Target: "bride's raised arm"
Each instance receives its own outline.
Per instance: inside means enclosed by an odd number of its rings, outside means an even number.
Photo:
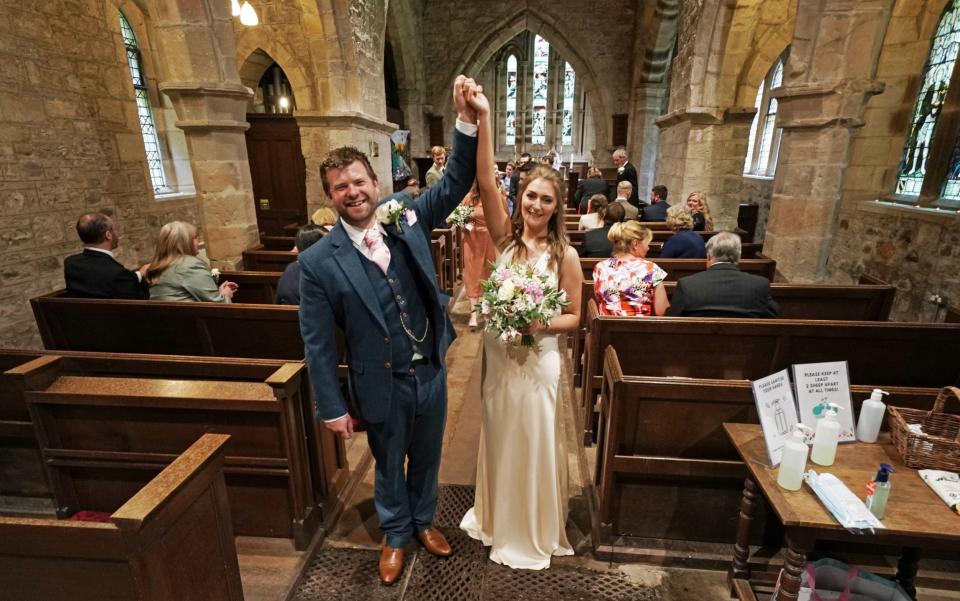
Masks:
[[[512,225],[501,195],[496,183],[494,151],[491,122],[491,110],[478,111],[478,138],[476,179],[488,231],[496,247],[501,250],[511,241]],[[488,101],[481,91],[469,98],[467,102],[489,105]]]

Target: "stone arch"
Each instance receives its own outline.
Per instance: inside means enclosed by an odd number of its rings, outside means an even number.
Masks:
[[[388,4],[387,19],[387,36],[390,41],[400,89],[405,90],[416,90],[419,96],[417,100],[421,102],[425,93],[425,87],[424,66],[422,58],[422,49],[420,45],[421,36],[414,19],[413,10],[409,3],[402,0],[393,0]]]
[[[530,8],[523,8],[480,32],[466,48],[452,73],[448,74],[447,81],[452,82],[459,73],[479,73],[482,68],[498,50],[524,30],[529,30],[546,38],[550,43],[573,67],[589,101],[596,130],[596,140],[605,145],[610,146],[609,127],[611,117],[609,93],[606,89],[597,85],[597,77],[589,63],[583,59],[565,35],[550,22],[546,21]],[[447,93],[440,108],[440,114],[445,115],[453,110],[452,97]],[[504,28],[503,22],[511,24]]]
[[[794,35],[797,0],[789,0],[787,7],[788,18],[777,24],[769,24],[765,29],[757,31],[757,35],[751,40],[744,59],[724,67],[737,72],[737,85],[732,101],[734,106],[753,106],[757,89],[775,61],[779,58],[791,43]]]
[[[276,62],[286,75],[290,83],[296,103],[296,112],[316,109],[315,85],[300,62],[292,54],[282,42],[268,38],[260,32],[251,29],[237,35],[236,54],[241,82],[248,88],[255,89],[262,75],[272,62]]]

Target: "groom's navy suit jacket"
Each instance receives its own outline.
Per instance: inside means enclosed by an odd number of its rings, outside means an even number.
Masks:
[[[343,331],[346,347],[351,395],[362,418],[369,423],[381,423],[389,417],[393,383],[391,360],[393,341],[373,287],[362,263],[364,259],[353,245],[339,220],[332,232],[298,256],[302,268],[299,315],[308,368],[317,403],[316,416],[327,421],[347,414],[347,405],[338,385],[335,327]],[[385,226],[395,242],[406,245],[415,264],[409,267],[419,273],[421,281],[427,282],[425,303],[434,332],[434,347],[430,354],[442,367],[444,354],[456,336],[446,311],[450,298],[438,289],[431,251],[431,231],[444,224],[446,218],[467,194],[475,178],[477,138],[455,131],[452,155],[442,179],[414,200],[403,192],[381,199],[381,204],[391,199],[398,199],[416,211],[416,222],[413,226],[402,220],[402,234],[392,225]],[[401,260],[402,253],[392,253],[391,261]]]

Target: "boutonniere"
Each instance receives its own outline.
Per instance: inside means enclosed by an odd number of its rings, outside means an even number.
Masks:
[[[219,278],[221,274],[220,270],[217,268],[212,268],[210,272],[211,275],[215,281],[215,282],[219,283]]]
[[[622,174],[624,172],[625,168],[622,166],[618,168],[618,174]]]
[[[401,221],[405,218],[408,225],[414,225],[417,221],[416,213],[412,208],[408,208],[405,202],[396,199],[392,199],[379,205],[376,210],[376,216],[381,224],[395,226],[398,232],[402,233]]]

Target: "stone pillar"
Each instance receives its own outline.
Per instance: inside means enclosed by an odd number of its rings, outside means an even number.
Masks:
[[[668,90],[664,84],[640,84],[634,88],[632,113],[630,117],[631,137],[629,147],[629,157],[637,169],[638,175],[638,193],[641,199],[646,199],[651,188],[658,183],[656,179],[657,156],[659,147],[660,133],[656,121],[663,111],[663,106]]]
[[[765,254],[777,260],[780,274],[790,282],[817,282],[826,279],[826,266],[832,246],[852,140],[858,128],[862,127],[864,110],[869,97],[882,91],[883,85],[875,80],[875,70],[893,0],[799,0],[797,26],[783,86],[772,93],[779,103],[778,124],[783,130],[764,249]]]
[[[400,105],[406,121],[406,128],[411,132],[408,143],[411,157],[429,156],[430,152],[428,126],[424,111],[423,94],[420,90],[406,90],[399,90]]]
[[[300,128],[301,142],[306,165],[306,193],[308,215],[323,206],[329,206],[330,202],[324,193],[320,173],[320,166],[330,150],[343,146],[353,146],[366,153],[379,180],[381,195],[392,193],[390,134],[396,129],[394,124],[362,113],[346,112],[323,114],[316,112],[297,112],[295,117]]]
[[[670,205],[682,203],[691,192],[700,191],[706,193],[715,229],[730,229],[736,227],[739,208],[743,168],[751,123],[755,112],[754,108],[722,110],[714,108],[695,107],[690,109],[671,112],[655,121],[660,128],[660,161],[658,165],[657,183],[668,186]]]
[[[208,257],[215,266],[233,268],[240,265],[243,250],[258,243],[258,230],[244,132],[247,128],[245,112],[252,91],[241,84],[235,60],[235,39],[229,3],[221,0],[163,0],[156,3],[156,38],[164,74],[159,89],[170,97],[178,118],[176,125],[185,133],[198,200],[198,210]]]

